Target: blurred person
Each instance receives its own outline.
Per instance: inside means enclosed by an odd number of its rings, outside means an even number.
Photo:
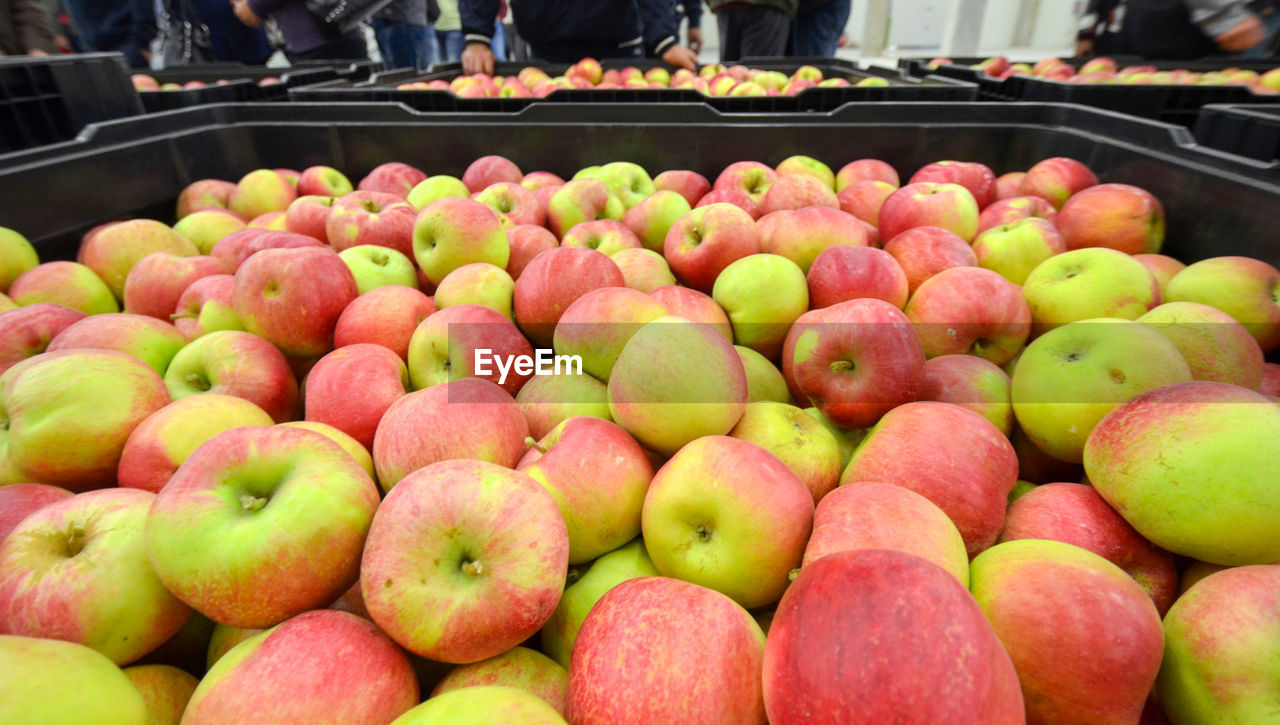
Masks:
[[[782,56],[786,53],[799,0],[707,0],[709,8],[716,14],[720,40],[720,63],[733,63],[744,57],[755,57]]]
[[[834,57],[851,11],[851,0],[800,0],[793,27],[793,55],[801,57]]]
[[[431,26],[431,15],[428,0],[395,0],[373,16],[370,22],[380,51],[387,68],[403,68],[410,67],[425,71],[433,62],[436,56],[436,46],[434,30]]]
[[[45,11],[37,0],[0,0],[0,55],[11,55],[45,56],[57,52],[52,25]]]
[[[702,0],[682,0],[678,6],[678,20],[687,18],[686,45],[695,55],[701,52],[702,46],[702,36],[700,24],[702,13]]]
[[[151,41],[157,36],[156,16],[152,0],[66,0],[66,8],[77,34],[82,50],[86,52],[122,52],[131,67],[144,68],[149,66]]]
[[[248,26],[238,21],[233,12],[232,6],[225,0],[192,0],[192,4],[201,21],[208,27],[212,49],[216,60],[224,62],[235,62],[253,65],[265,64],[273,51],[262,29]]]
[[[1280,14],[1276,0],[1090,0],[1082,22],[1076,49],[1078,55],[1105,54],[1137,54],[1145,58],[1185,60],[1208,56],[1233,54],[1242,57],[1259,57],[1271,54],[1271,44],[1280,29]]]
[[[459,0],[439,0],[440,8],[440,18],[436,24],[436,37],[440,62],[459,62],[466,45],[462,29],[462,21],[459,9]],[[500,0],[491,43],[491,48],[496,61],[507,61],[505,29],[502,20],[507,13],[507,0]]]
[[[308,10],[304,0],[230,0],[236,17],[243,23],[251,27],[259,27],[264,19],[269,17],[275,21],[285,39],[285,54],[291,60],[367,60],[368,48],[363,35],[357,27],[345,33],[337,33],[326,26]]]
[[[678,43],[678,25],[675,12],[675,0],[515,0],[511,8],[515,29],[528,44],[534,57],[545,61],[571,63],[584,57],[619,58],[660,57],[670,65],[692,69],[696,68],[696,54]],[[462,56],[464,73],[492,73],[494,64],[492,19],[497,15],[499,0],[458,0],[466,44]]]

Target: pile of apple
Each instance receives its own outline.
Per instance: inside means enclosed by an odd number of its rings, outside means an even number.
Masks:
[[[1261,73],[1253,70],[1230,67],[1214,71],[1192,71],[1184,69],[1162,70],[1150,65],[1129,66],[1120,68],[1115,60],[1107,57],[1099,57],[1088,60],[1078,69],[1058,58],[1046,58],[1034,64],[1010,62],[1005,56],[994,56],[970,67],[993,77],[1003,79],[1015,75],[1024,75],[1079,84],[1176,85],[1239,85],[1249,87],[1252,92],[1262,94],[1280,93],[1280,67]],[[928,68],[955,64],[950,58],[936,58],[929,61]]]
[[[199,180],[180,192],[174,225],[143,218],[104,224],[85,235],[77,261],[44,261],[17,231],[0,232],[0,719],[3,723],[725,723],[998,723],[1275,722],[1280,698],[1280,369],[1263,357],[1280,346],[1280,272],[1264,261],[1227,255],[1186,265],[1163,254],[1164,208],[1147,190],[1100,180],[1079,161],[1056,157],[999,177],[982,163],[937,161],[908,177],[874,158],[833,169],[811,157],[733,163],[712,180],[688,169],[650,173],[625,160],[579,170],[570,180],[488,155],[457,178],[386,162],[354,185],[337,168],[255,169],[237,181]]]
[[[742,65],[707,64],[696,73],[687,69],[668,70],[660,67],[644,71],[634,67],[604,70],[596,59],[585,58],[570,66],[563,75],[552,77],[543,69],[533,66],[525,67],[515,76],[492,76],[482,73],[459,76],[449,81],[441,79],[403,83],[396,86],[396,90],[433,90],[448,91],[459,97],[470,98],[544,97],[559,89],[605,90],[610,89],[691,89],[709,96],[765,96],[794,95],[809,87],[890,86],[886,78],[870,76],[851,84],[848,79],[839,77],[825,78],[819,68],[809,65],[800,66],[790,77],[781,71],[752,69]]]
[[[132,74],[131,81],[134,89],[140,92],[201,89],[213,85],[225,85],[231,81],[227,79],[218,79],[212,82],[207,82],[199,80],[190,80],[185,83],[167,82],[161,85],[153,76],[146,74]],[[268,76],[258,80],[257,84],[261,87],[276,85],[281,82],[278,77]]]

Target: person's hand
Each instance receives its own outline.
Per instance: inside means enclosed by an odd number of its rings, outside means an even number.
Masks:
[[[50,55],[45,51],[41,49],[33,49],[28,52],[28,56],[37,57],[42,57]]]
[[[1231,52],[1241,52],[1262,43],[1265,39],[1265,31],[1262,23],[1257,16],[1251,16],[1226,32],[1215,37],[1216,43],[1224,50]]]
[[[1094,50],[1094,41],[1091,39],[1080,39],[1076,41],[1075,54],[1077,57],[1084,56],[1089,56],[1093,54]]]
[[[494,56],[490,47],[483,43],[468,43],[461,56],[463,72],[468,75],[477,73],[494,74]]]
[[[233,8],[234,15],[244,24],[251,27],[256,27],[260,26],[262,22],[261,18],[257,16],[249,6],[246,0],[231,0]]]
[[[662,53],[662,60],[670,65],[691,70],[696,70],[697,66],[697,57],[695,53],[686,47],[678,45],[673,45]]]
[[[695,55],[701,52],[702,45],[702,35],[700,27],[691,27],[687,29],[687,46]]]

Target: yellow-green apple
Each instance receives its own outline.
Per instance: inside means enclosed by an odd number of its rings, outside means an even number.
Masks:
[[[455,177],[444,175],[437,175],[425,179],[418,183],[410,190],[405,198],[407,202],[420,211],[435,201],[446,198],[461,198],[466,199],[471,197],[471,192],[461,180]]]
[[[1117,64],[1113,59],[1105,57],[1097,57],[1087,61],[1079,68],[1079,73],[1083,74],[1101,71],[1108,71],[1114,73],[1117,69]]]
[[[676,280],[665,259],[660,253],[649,249],[621,249],[609,256],[622,273],[627,287],[647,293],[659,288],[676,284]],[[650,200],[659,196],[655,194]]]
[[[586,564],[569,567],[566,586],[555,611],[542,628],[540,638],[543,650],[555,661],[566,668],[570,665],[570,657],[579,631],[588,614],[600,598],[612,588],[625,581],[641,577],[659,576],[645,549],[643,541],[637,539]]]
[[[792,259],[774,254],[753,254],[731,263],[716,277],[712,293],[713,300],[725,311],[731,322],[735,344],[753,349],[770,359],[777,359],[790,326],[809,309],[808,289],[804,271]]]
[[[630,209],[655,191],[653,180],[644,168],[635,163],[623,161],[615,161],[603,165],[593,176],[605,184],[610,194],[618,199],[625,209]]]
[[[1228,314],[1207,305],[1191,302],[1170,302],[1154,308],[1136,320],[1154,328],[1174,344],[1190,367],[1193,379],[1229,383],[1253,390],[1257,390],[1262,380],[1264,360],[1262,352],[1256,341],[1248,331]]]
[[[542,226],[545,222],[545,207],[537,198],[534,192],[514,182],[497,182],[472,195],[474,200],[487,206],[495,212],[504,226],[527,224]]]
[[[287,210],[283,211],[271,211],[262,214],[249,220],[246,228],[255,228],[276,231],[285,231]]]
[[[297,170],[289,168],[276,168],[272,170],[286,181],[293,187],[296,189],[301,173]]]
[[[622,221],[640,243],[647,249],[658,251],[662,250],[667,235],[671,227],[682,217],[691,211],[692,203],[675,191],[660,189],[639,202],[624,214]],[[566,246],[570,246],[568,240],[574,230],[570,229],[561,243]],[[597,224],[607,224],[603,221],[591,222]],[[580,224],[573,229],[579,229],[584,225]],[[598,245],[591,248],[600,248]]]
[[[359,343],[339,348],[321,358],[312,369],[306,378],[304,407],[306,420],[328,424],[349,435],[366,448],[371,448],[379,421],[390,406],[407,392],[410,384],[405,362],[396,353],[381,345]]]
[[[556,237],[548,230],[540,226],[528,225],[513,225],[506,229],[509,242],[509,258],[505,268],[513,280],[518,279],[525,268],[533,258],[542,252],[555,248],[558,244]]]
[[[0,292],[0,312],[5,312],[16,308],[19,306],[6,295]],[[674,284],[674,278],[671,283]]]
[[[212,669],[214,664],[218,661],[237,645],[263,632],[266,629],[254,628],[239,628],[217,623],[209,639],[206,660],[206,669]]]
[[[869,427],[892,409],[917,398],[924,374],[925,354],[910,320],[897,308],[881,300],[866,298],[851,300],[806,313],[797,319],[787,334],[782,355],[782,371],[799,402],[809,401],[839,425],[851,428]]]
[[[683,318],[712,326],[728,340],[732,342],[732,329],[730,320],[725,312],[711,296],[690,288],[672,285],[652,290],[649,295],[663,305],[669,315]]]
[[[195,243],[200,254],[209,254],[215,244],[227,235],[245,228],[245,221],[234,213],[224,209],[217,208],[198,211],[181,218],[173,227],[173,231]],[[306,197],[310,199],[324,198],[328,197]]]
[[[836,184],[835,175],[826,164],[812,157],[803,155],[793,155],[784,160],[775,167],[775,171],[780,177],[795,174],[805,174],[818,179],[834,190]]]
[[[781,95],[795,95],[807,88],[817,85],[814,81],[800,78],[792,78],[781,91]]]
[[[116,468],[127,437],[143,419],[169,402],[169,395],[159,375],[146,364],[126,354],[110,350],[74,349],[42,354],[19,363],[0,375],[0,418],[4,419],[7,443],[0,455],[0,483],[47,483],[78,492],[110,485],[114,481]]]
[[[1160,616],[1147,593],[1122,569],[1095,553],[1060,541],[1023,540],[1001,543],[977,556],[971,564],[971,590],[1012,660],[1022,686],[1029,722],[1138,723],[1161,663],[1164,644]]]
[[[318,356],[332,349],[334,327],[341,312],[358,294],[354,277],[342,258],[331,250],[304,247],[288,249],[269,249],[250,256],[236,272],[232,306],[246,330],[268,340],[290,355]]]
[[[1015,196],[1000,199],[983,209],[979,216],[978,230],[979,234],[993,227],[1010,225],[1019,220],[1030,217],[1037,217],[1052,222],[1057,217],[1057,210],[1047,200],[1034,196]]]
[[[273,211],[285,211],[298,195],[296,188],[285,178],[271,169],[258,169],[247,174],[238,181],[235,188],[228,196],[227,205],[230,210],[248,219]]]
[[[376,245],[390,248],[408,256],[414,253],[413,235],[417,210],[400,196],[381,192],[359,191],[350,193],[335,200],[326,219],[324,239],[338,252],[360,245]]]
[[[906,306],[909,293],[909,283],[906,275],[894,257],[883,250],[871,247],[858,247],[838,245],[822,252],[814,261],[807,275],[810,305],[814,309],[825,308],[851,299],[866,298],[880,299],[898,308]]]
[[[731,190],[743,193],[757,204],[762,204],[766,194],[779,177],[773,169],[762,163],[754,161],[740,161],[731,164],[723,169],[716,179],[712,187],[713,191]]]
[[[76,348],[88,348],[114,350],[126,353],[145,363],[162,376],[175,355],[185,344],[185,340],[172,325],[150,317],[125,313],[109,313],[85,317],[70,325],[56,336],[46,349],[51,352]]]
[[[690,207],[694,205],[711,190],[711,185],[705,176],[690,170],[668,170],[662,172],[652,179],[655,192],[665,190],[674,191],[684,198]]]
[[[602,725],[623,722],[664,722],[687,721],[725,725],[762,725],[767,721],[761,694],[761,664],[766,640],[754,618],[728,597],[697,585],[663,577],[641,577],[619,583],[605,594],[587,616],[575,642],[569,674],[569,709],[575,724]],[[690,687],[692,676],[701,684]]]
[[[837,173],[835,179],[835,187],[838,192],[861,181],[880,181],[892,185],[895,189],[901,184],[897,171],[886,162],[876,159],[860,159],[845,164]]]
[[[625,287],[625,281],[620,270],[608,256],[591,249],[554,248],[540,254],[532,259],[516,281],[513,302],[514,315],[519,328],[535,345],[549,347],[559,318],[572,302],[588,292],[605,287]]]
[[[904,311],[914,325],[927,357],[955,354],[973,354],[998,365],[1006,364],[1021,350],[1031,332],[1032,322],[1031,311],[1018,286],[991,270],[968,266],[945,269],[925,280],[913,293]]]
[[[1026,172],[1016,171],[998,176],[996,180],[996,194],[997,200],[1002,200],[1012,198],[1018,196],[1018,190],[1022,181],[1026,177]]]
[[[742,417],[730,433],[731,437],[752,443],[774,455],[800,478],[816,504],[837,485],[841,474],[839,446],[834,436],[814,419],[795,406],[771,401],[760,401],[747,404]]]
[[[151,725],[180,725],[181,718],[187,704],[199,681],[192,675],[177,667],[161,664],[144,664],[125,668],[123,671],[142,696],[146,706],[147,722]]]
[[[972,410],[988,420],[1008,438],[1012,435],[1015,421],[1010,394],[1011,379],[1000,367],[987,360],[972,354],[950,354],[933,358],[926,363],[923,385],[920,392],[919,400],[951,403]]]
[[[1130,254],[1159,253],[1164,240],[1165,224],[1163,208],[1159,201],[1146,190],[1131,185],[1110,183],[1092,186],[1073,195],[1062,205],[1061,210],[1054,221],[1068,249],[1077,249],[1089,247],[1106,247]]]
[[[44,352],[58,334],[79,320],[87,318],[85,313],[62,305],[51,303],[37,303],[0,313],[0,374],[24,360]]]
[[[121,669],[100,653],[79,644],[51,639],[28,637],[0,634],[0,666],[8,675],[0,681],[0,721],[8,723],[75,723],[79,725],[145,725],[149,722],[144,699]]]
[[[274,422],[268,414],[256,405],[244,399],[221,394],[211,393],[176,400],[147,417],[133,430],[125,444],[117,470],[118,486],[158,492],[167,484],[178,468],[196,448],[215,435],[229,429],[244,426],[269,426]]]
[[[568,673],[565,668],[540,652],[524,647],[515,647],[500,655],[478,662],[454,668],[436,687],[431,694],[432,699],[447,692],[468,688],[491,686],[513,687],[527,692],[545,701],[563,716],[567,714]]]
[[[917,171],[909,180],[909,185],[924,182],[958,184],[968,189],[974,198],[979,210],[984,209],[996,200],[996,178],[994,172],[984,164],[975,162],[953,161],[948,160],[928,164]]]
[[[796,263],[806,273],[816,257],[827,248],[838,245],[868,246],[867,234],[854,216],[838,209],[818,206],[813,206],[801,209],[776,211],[760,218],[757,222],[761,251],[784,256]]]
[[[983,723],[1015,724],[1025,722],[1024,704],[1014,666],[977,603],[952,573],[911,553],[873,549],[836,552],[805,565],[782,599],[772,621],[763,661],[764,702],[771,723],[871,724],[895,721],[926,723],[965,722],[979,716]]]
[[[502,182],[510,182],[518,185],[524,175],[516,164],[503,156],[491,155],[477,158],[468,166],[463,175],[462,180],[473,194],[494,184]]]
[[[693,208],[697,208],[720,203],[733,204],[749,214],[753,220],[758,220],[762,215],[760,205],[745,193],[739,190],[726,188],[712,191],[703,196]]]
[[[866,434],[841,476],[841,486],[869,481],[899,485],[921,494],[947,513],[963,537],[970,557],[994,544],[1004,521],[1007,498],[1018,477],[1017,458],[1011,443],[994,425],[977,413],[949,403],[922,401],[907,404],[890,411]]]
[[[802,565],[807,566],[825,556],[842,551],[872,549],[888,549],[915,555],[940,567],[953,575],[966,588],[969,583],[969,559],[962,536],[944,512],[926,498],[906,488],[885,483],[865,482],[838,488],[824,497],[815,510],[813,532],[806,546]]]
[[[654,477],[644,501],[642,524],[645,546],[657,569],[665,575],[717,590],[748,609],[775,603],[787,586],[789,571],[799,565],[812,525],[814,497],[799,476],[768,450],[742,439],[711,434],[689,443],[673,456]]]
[[[512,300],[515,284],[510,275],[502,268],[486,263],[472,263],[458,268],[451,272],[440,282],[433,299],[438,308],[442,309],[460,304],[477,304],[499,312],[510,320],[514,319],[512,308]]]
[[[561,422],[531,448],[520,461],[516,469],[534,479],[552,494],[567,525],[570,564],[581,564],[614,550],[639,535],[641,528],[641,512],[653,471],[645,452],[621,427],[609,421],[587,416],[576,416]]]
[[[473,377],[493,381],[513,396],[536,371],[549,367],[556,372],[554,356],[548,353],[535,357],[533,348],[510,320],[490,308],[472,304],[461,304],[442,309],[434,313],[420,324],[411,338],[407,358],[409,379],[415,389],[424,389],[447,381]]]
[[[841,210],[873,225],[878,225],[879,212],[884,202],[898,187],[883,181],[875,180],[866,180],[847,186],[838,193],[837,197]]]
[[[354,191],[354,187],[348,178],[340,171],[330,166],[316,165],[304,169],[300,174],[297,180],[296,189],[299,196],[313,195],[331,197],[341,197]]]
[[[377,486],[361,466],[338,445],[319,433],[296,428],[251,426],[229,429],[210,438],[190,455],[156,497],[146,522],[146,550],[154,569],[167,588],[186,603],[218,622],[239,627],[270,627],[302,612],[329,604],[352,585],[358,575],[361,551],[378,503]]]
[[[558,354],[580,356],[583,372],[607,383],[620,353],[632,336],[644,325],[668,314],[663,305],[645,293],[626,287],[607,287],[588,292],[577,299],[564,311],[556,325],[552,346]]]
[[[588,416],[610,420],[606,384],[588,375],[535,375],[527,381],[516,396],[517,407],[528,425],[529,435],[536,439],[541,439],[563,421],[575,416]]]
[[[93,270],[84,265],[69,261],[51,261],[34,266],[16,278],[9,287],[8,295],[17,306],[25,306],[40,303],[52,303],[78,310],[88,315],[119,312],[120,307],[112,291]]]
[[[175,328],[188,342],[207,333],[223,330],[243,331],[243,325],[234,311],[233,303],[234,277],[228,274],[218,274],[204,277],[195,281],[182,293],[171,316]]]
[[[165,373],[164,382],[174,400],[205,393],[217,393],[242,398],[257,405],[277,422],[292,420],[298,404],[298,386],[291,369],[283,354],[266,340],[248,332],[225,330],[208,333],[188,343],[174,357]]]
[[[222,262],[211,256],[181,256],[166,252],[156,252],[140,259],[128,273],[124,286],[123,299],[125,312],[153,317],[168,322],[185,290],[198,279],[224,272]]]
[[[335,427],[324,423],[304,420],[300,421],[290,421],[279,425],[283,427],[296,428],[321,434],[338,445],[372,477],[376,475],[371,454],[367,448],[351,436]],[[330,608],[343,608],[337,605],[343,601],[342,597]],[[352,587],[358,589],[358,584]]]
[[[948,230],[968,243],[977,235],[979,207],[968,189],[958,184],[923,182],[904,186],[888,196],[880,207],[878,228],[882,239],[891,240],[906,230],[923,226],[939,227]]]
[[[263,721],[287,725],[328,722],[368,725],[390,722],[419,703],[419,687],[407,655],[372,623],[350,613],[323,609],[304,613],[238,644],[209,669],[190,699],[181,722],[191,725],[211,725],[215,723]]]
[[[663,254],[676,277],[684,284],[704,292],[710,292],[718,275],[732,262],[760,251],[759,233],[754,222],[746,212],[730,204],[714,204],[693,210],[677,221],[670,229],[663,246]]]
[[[1074,250],[1053,256],[1038,265],[1026,278],[1023,284],[1023,295],[1031,309],[1034,336],[1039,336],[1068,323],[1081,320],[1104,317],[1135,320],[1162,302],[1158,283],[1142,264],[1123,252],[1104,248],[1088,248]],[[1280,317],[1280,304],[1276,310]]]
[[[1032,166],[1021,180],[1018,187],[1018,196],[1036,196],[1047,200],[1057,209],[1061,209],[1068,198],[1084,189],[1099,184],[1098,177],[1086,166],[1077,160],[1065,157],[1053,157],[1041,161]]]
[[[906,276],[909,291],[912,295],[921,284],[939,272],[955,267],[978,267],[978,262],[974,249],[966,241],[949,230],[933,226],[921,226],[908,229],[886,241],[884,249],[896,262]]]
[[[1067,251],[1067,247],[1053,223],[1042,218],[1027,217],[1005,224],[991,227],[980,232],[973,242],[972,247],[978,266],[996,272],[1013,284],[1022,285],[1033,270],[1048,258]]]
[[[529,427],[509,394],[491,381],[465,377],[405,395],[390,406],[378,426],[372,451],[379,480],[384,489],[389,490],[408,474],[433,463],[458,458],[469,458],[513,468],[526,450],[525,438],[529,436]]]
[[[437,462],[405,477],[390,492],[379,510],[365,547],[361,570],[362,594],[369,611],[377,625],[408,650],[436,660],[463,664],[487,659],[510,649],[535,633],[551,615],[563,589],[569,550],[568,530],[553,495],[527,475],[476,459]]]
[[[568,248],[583,248],[596,250],[608,255],[626,248],[640,248],[644,246],[634,232],[622,222],[610,219],[580,222],[564,233],[560,241],[560,246]]]
[[[11,531],[28,516],[44,507],[72,496],[73,494],[65,489],[45,484],[23,483],[0,486],[0,542],[1,544]]]
[[[1162,298],[1166,297],[1167,286],[1170,280],[1187,265],[1169,256],[1157,254],[1137,254],[1133,257],[1144,265],[1156,280],[1161,292]]]
[[[1278,452],[1269,442],[1280,428],[1280,409],[1262,394],[1224,383],[1194,382],[1151,390],[1122,404],[1101,421],[1090,436],[1084,451],[1085,470],[1094,487],[1139,533],[1164,549],[1210,563],[1235,566],[1280,561],[1280,528],[1276,527],[1278,504],[1276,492],[1265,483],[1276,464]],[[1197,486],[1187,489],[1179,482],[1194,480]]]
[[[526,725],[565,725],[566,720],[554,707],[541,697],[520,688],[501,685],[484,685],[464,688],[433,696],[395,720],[391,725],[446,725],[450,723],[467,723],[471,725],[506,725],[511,722]]]
[[[1010,504],[1000,542],[1030,539],[1059,541],[1090,551],[1106,559],[1126,572],[1147,592],[1160,615],[1167,611],[1177,596],[1178,576],[1172,555],[1143,538],[1089,485],[1060,482],[1033,487]]]
[[[1227,313],[1246,327],[1258,342],[1265,353],[1280,347],[1280,271],[1265,261],[1244,257],[1230,256],[1207,259],[1193,264],[1176,274],[1168,284],[1168,301],[1186,301],[1206,304]]]
[[[350,271],[356,286],[357,296],[379,287],[392,285],[417,287],[417,273],[412,260],[399,251],[387,247],[370,244],[363,244],[348,248],[339,253],[340,258]]]
[[[91,269],[104,281],[118,300],[123,298],[124,284],[129,271],[142,258],[154,252],[167,252],[181,256],[196,256],[199,251],[194,243],[179,235],[166,225],[158,221],[146,219],[136,219],[111,225],[87,238],[80,251],[80,262]]]
[[[608,398],[611,417],[645,446],[670,456],[691,440],[705,436],[726,434],[737,423],[745,406],[747,391],[745,373],[739,356],[730,343],[712,326],[676,317],[662,317],[641,327],[626,344],[615,363],[608,385]]]
[[[599,178],[576,178],[549,194],[546,217],[549,228],[558,238],[574,226],[582,222],[603,219],[621,220],[628,208]]]
[[[304,247],[332,250],[328,244],[314,237],[284,231],[247,228],[241,231],[233,233],[218,242],[210,252],[210,255],[222,261],[223,270],[232,275],[252,255],[268,249],[282,249]]]
[[[781,371],[768,359],[753,349],[735,345],[735,349],[738,353],[743,365],[746,376],[748,392],[747,399],[748,405],[760,401],[771,401],[782,403],[790,403],[790,393]]]
[[[426,174],[414,167],[400,162],[386,162],[374,168],[357,183],[357,190],[366,191],[375,191],[394,194],[403,198],[407,196],[412,189],[427,178]]]
[[[1280,565],[1238,567],[1210,574],[1181,596],[1164,619],[1164,657],[1155,690],[1171,721],[1178,723],[1240,723],[1265,722],[1277,708],[1275,643],[1280,634]]]
[[[476,262],[486,262],[505,268],[510,256],[509,244],[501,222],[496,214],[484,205],[469,199],[446,198],[434,202],[420,212],[413,228],[413,249],[418,264],[433,283],[438,284],[448,273],[465,264]]]
[[[824,206],[839,210],[840,205],[832,186],[808,174],[779,175],[779,177],[771,184],[760,203],[763,214],[781,210],[793,210],[811,206]]]
[[[1262,376],[1262,380],[1258,387],[1258,391],[1265,395],[1273,397],[1280,397],[1280,363],[1264,363],[1264,368]]]
[[[565,183],[564,179],[553,173],[545,171],[534,171],[525,174],[520,181],[520,184],[529,190],[534,191],[549,186],[561,186]]]
[[[1079,463],[1090,432],[1110,411],[1136,395],[1162,386],[1191,381],[1191,370],[1173,343],[1151,327],[1118,319],[1103,318],[1072,323],[1045,334],[1031,343],[1020,358],[1012,376],[1011,397],[1019,425],[1035,445],[1053,457]]]
[[[339,348],[349,345],[363,343],[378,344],[391,350],[403,359],[407,359],[409,344],[418,325],[437,309],[432,300],[418,290],[407,286],[391,285],[375,289],[360,295],[343,309],[334,328],[334,347]]]
[[[148,562],[144,539],[147,516],[156,495],[145,491],[115,488],[85,493],[45,506],[22,521],[0,546],[0,618],[6,634],[66,640],[91,647],[121,665],[133,662],[165,642],[180,629],[192,610],[166,590]]]
[[[187,185],[178,196],[176,206],[176,218],[180,220],[195,212],[207,209],[227,209],[229,196],[236,189],[236,184],[229,181],[214,179],[202,179]]]

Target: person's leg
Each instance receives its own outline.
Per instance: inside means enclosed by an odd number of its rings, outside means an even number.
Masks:
[[[374,19],[383,28],[380,34],[376,24],[374,28],[380,51],[388,68],[411,68],[416,67],[416,49],[415,28],[404,24]]]
[[[737,42],[738,58],[747,57],[768,57],[785,55],[792,27],[791,17],[781,10],[767,6],[752,6],[738,9],[741,14]]]
[[[720,44],[720,63],[725,64],[736,61],[739,56],[737,49],[737,30],[734,20],[734,15],[739,8],[726,8],[716,14],[716,18]]]
[[[130,13],[130,28],[129,43],[125,51],[126,55],[134,67],[144,68],[148,66],[151,41],[157,36],[157,25],[153,0],[129,0],[128,4]],[[190,22],[196,22],[199,18],[192,18]]]
[[[415,66],[420,70],[425,71],[436,62],[437,53],[435,33],[433,28],[429,26],[415,26]]]
[[[507,52],[504,25],[500,22],[495,22],[495,30],[492,39],[492,48],[494,55],[496,61],[503,62],[507,61]]]
[[[465,39],[461,30],[437,31],[437,39],[439,43],[438,49],[441,62],[451,63],[460,61],[461,54],[465,46]]]
[[[832,0],[834,1],[811,11],[797,14],[795,21],[794,55],[803,57],[808,56],[831,57],[835,54],[840,36],[848,20],[850,13],[851,0]]]

